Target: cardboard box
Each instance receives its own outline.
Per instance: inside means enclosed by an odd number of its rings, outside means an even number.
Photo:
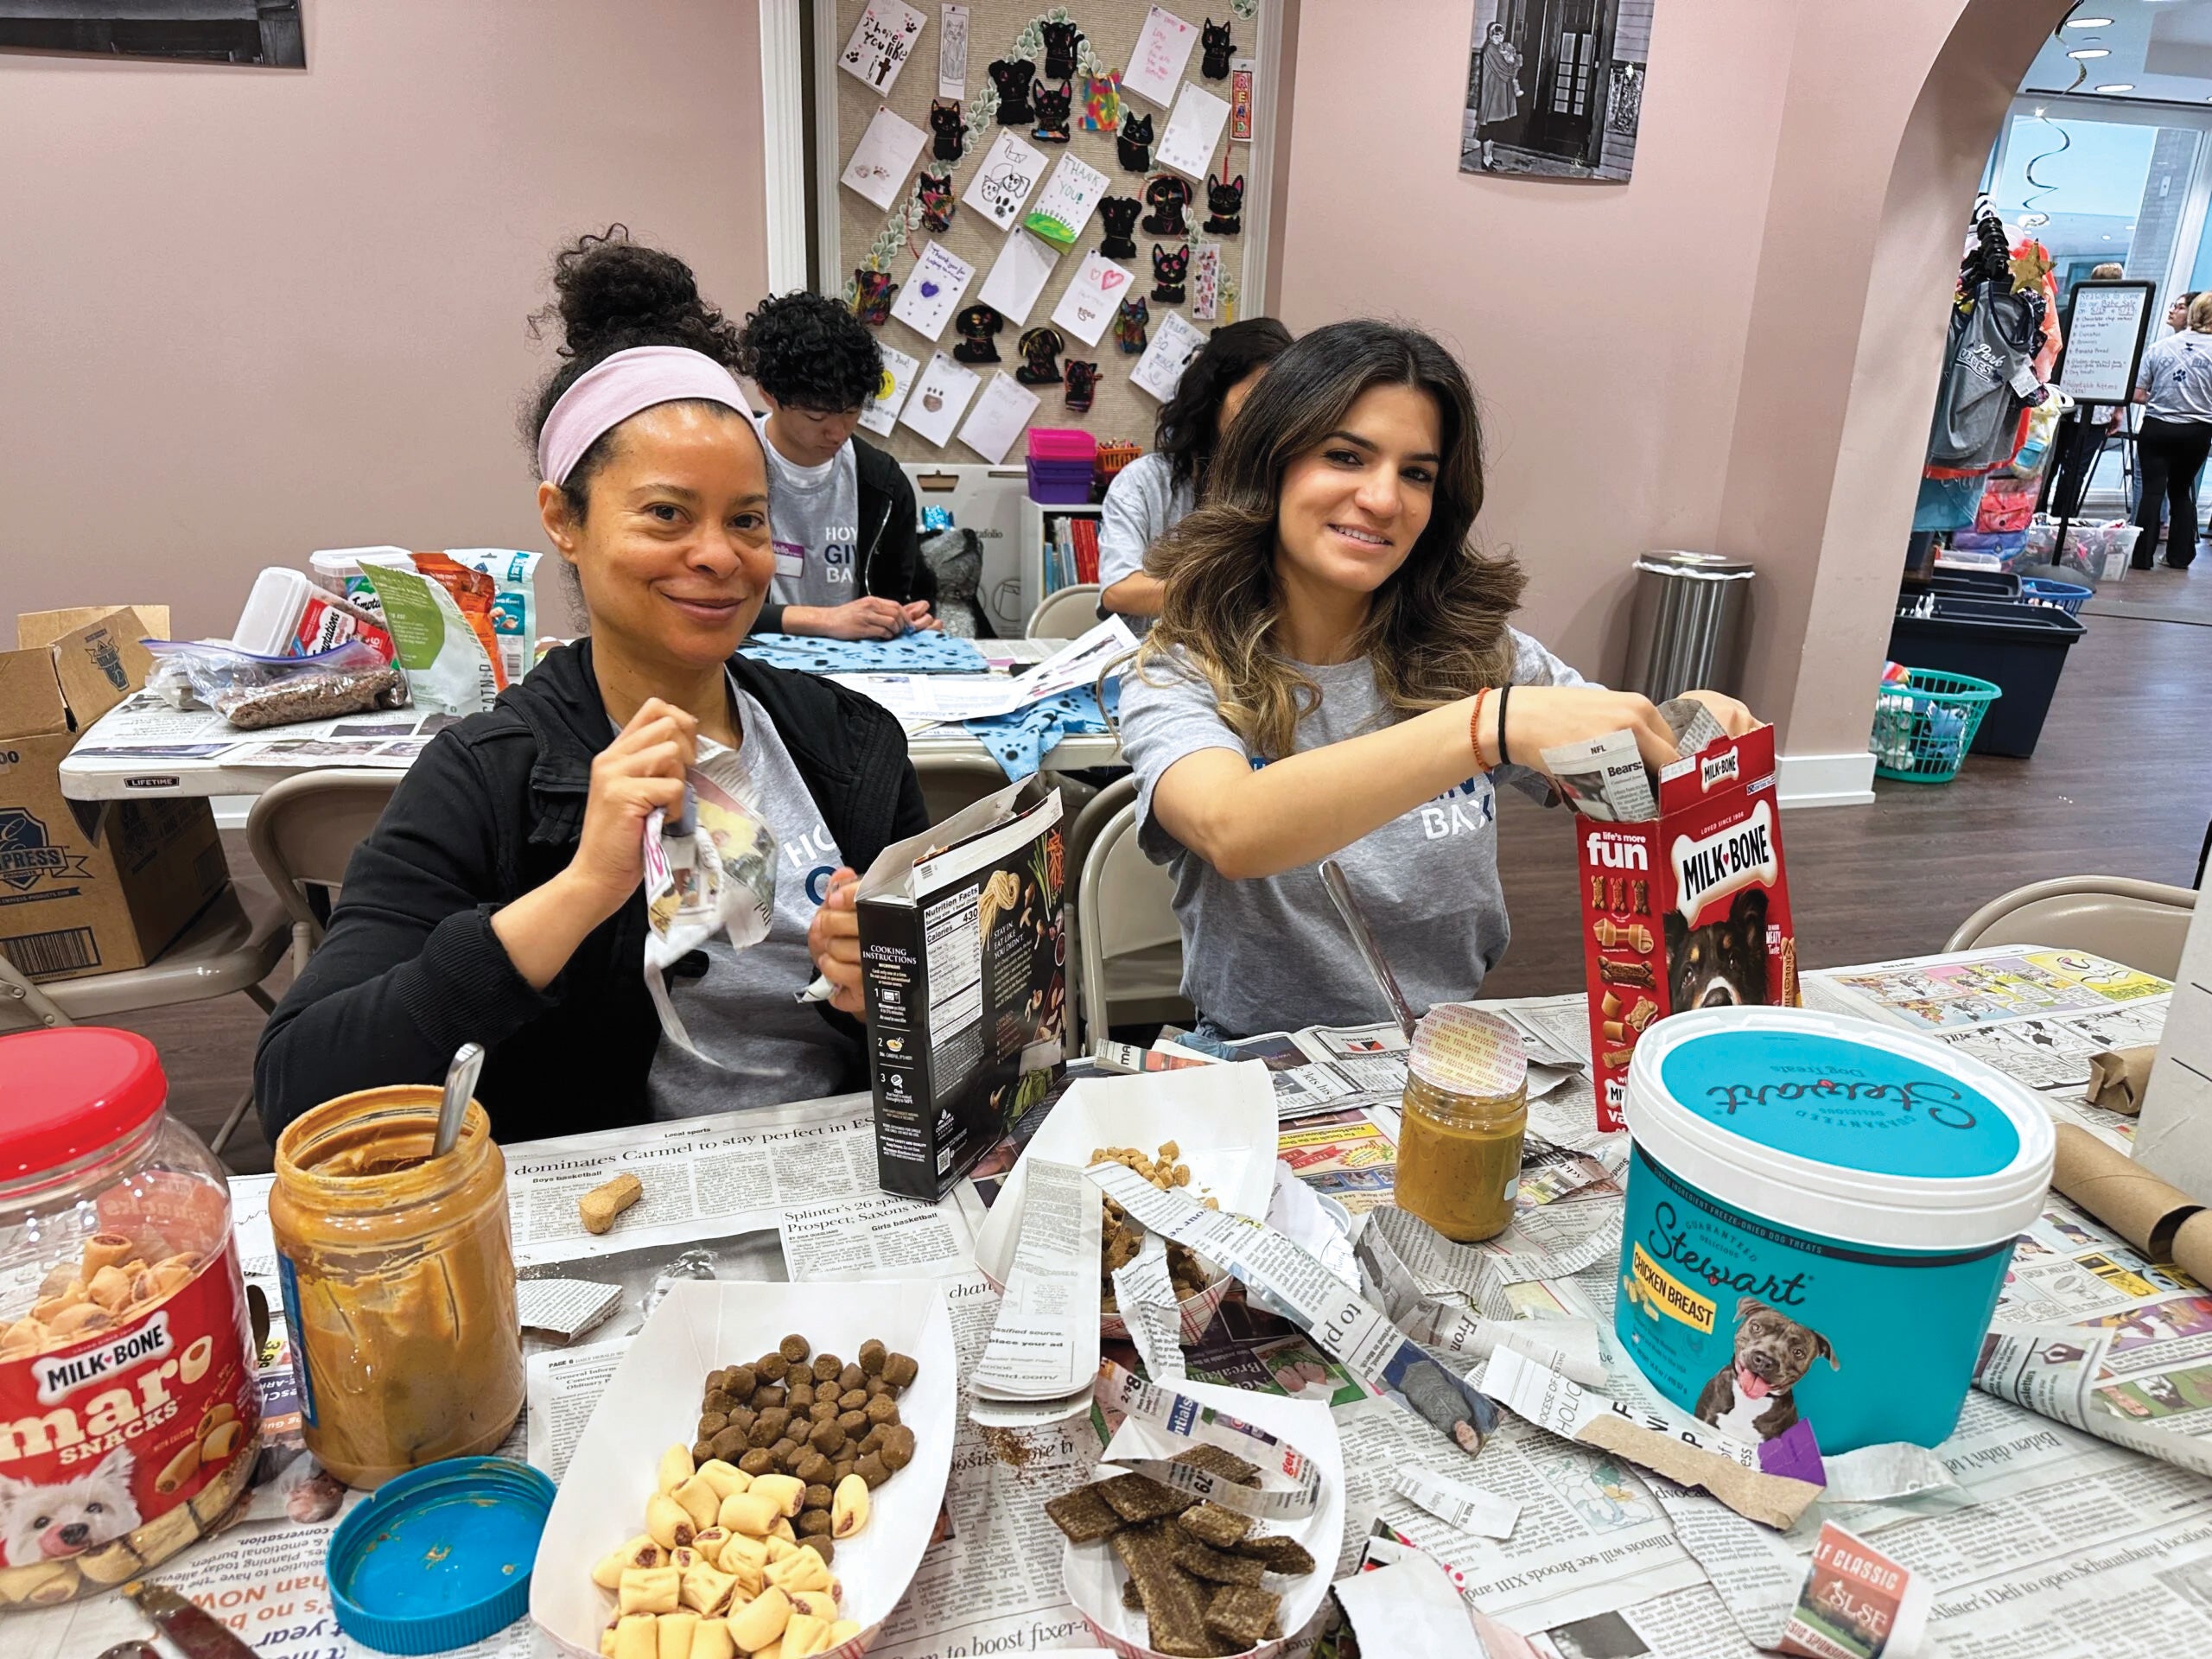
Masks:
[[[880,1186],[887,1192],[937,1202],[1000,1139],[1020,1112],[1045,1096],[1065,1064],[1066,940],[1062,908],[1065,870],[1059,791],[1031,781],[1002,790],[918,836],[885,849],[861,880],[857,905],[871,1060]]]
[[[30,613],[18,618],[18,650],[0,654],[0,953],[32,981],[53,981],[143,966],[158,956],[229,883],[225,855],[207,801],[180,798],[113,803],[98,815],[88,835],[59,787],[58,767],[85,729],[143,683],[151,659],[137,641],[168,632],[165,607]]]
[[[1642,823],[1577,819],[1577,851],[1598,1125],[1606,1130],[1620,1128],[1627,1071],[1635,1045],[1653,1021],[1682,1007],[1729,1003],[1796,1006],[1798,1000],[1795,936],[1783,864],[1776,792],[1773,729],[1762,726],[1738,739],[1715,742],[1661,774],[1657,793],[1660,817]]]

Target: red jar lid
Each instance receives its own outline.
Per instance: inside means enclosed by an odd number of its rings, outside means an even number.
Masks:
[[[11,1180],[63,1166],[112,1144],[144,1125],[166,1103],[166,1078],[153,1044],[136,1033],[103,1027],[60,1027],[0,1037],[0,1180]]]

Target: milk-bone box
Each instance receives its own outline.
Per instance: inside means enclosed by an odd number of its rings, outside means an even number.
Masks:
[[[1640,822],[1577,821],[1577,853],[1598,1125],[1606,1130],[1621,1128],[1626,1075],[1636,1044],[1655,1020],[1685,1008],[1735,1004],[1796,1006],[1799,1001],[1795,938],[1776,803],[1773,728],[1764,725],[1675,763],[1659,776],[1657,819]]]

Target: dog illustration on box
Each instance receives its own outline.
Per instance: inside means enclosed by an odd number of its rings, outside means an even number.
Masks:
[[[130,1489],[134,1459],[130,1450],[118,1447],[87,1472],[64,1482],[39,1484],[0,1475],[0,1565],[16,1568],[76,1556],[122,1538],[140,1524],[142,1516]]]
[[[1748,887],[1737,893],[1726,918],[1689,929],[1678,911],[1669,911],[1663,919],[1673,1011],[1729,1005],[1764,1005],[1768,1003],[1767,893],[1761,887]]]
[[[1832,1369],[1840,1370],[1840,1361],[1826,1337],[1753,1297],[1745,1296],[1737,1303],[1737,1326],[1732,1360],[1708,1382],[1699,1396],[1694,1415],[1738,1440],[1755,1444],[1786,1434],[1800,1419],[1792,1392],[1817,1360],[1825,1358]]]

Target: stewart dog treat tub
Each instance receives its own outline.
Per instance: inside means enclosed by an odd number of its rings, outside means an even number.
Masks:
[[[1636,1049],[1625,1096],[1630,1139],[1616,1332],[1644,1376],[1665,1398],[1731,1437],[1757,1446],[1807,1422],[1826,1452],[1899,1440],[1932,1447],[1952,1432],[2018,1234],[2040,1213],[2051,1172],[2055,1135],[2043,1103],[2001,1073],[1927,1039],[1853,1019],[1787,1008],[1737,1007],[1682,1013],[1656,1024]]]

